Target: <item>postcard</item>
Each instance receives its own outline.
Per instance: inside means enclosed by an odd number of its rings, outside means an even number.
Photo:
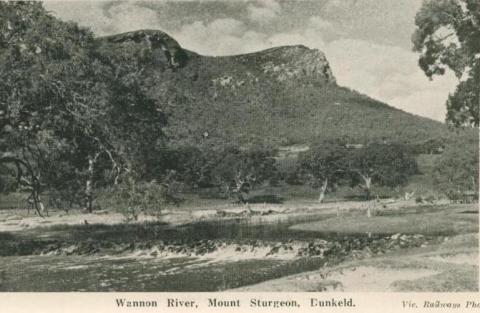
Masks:
[[[5,312],[390,312],[476,312],[480,309],[479,284],[479,204],[480,4],[477,0],[262,0],[222,1],[218,0],[78,1],[0,1],[0,311]]]

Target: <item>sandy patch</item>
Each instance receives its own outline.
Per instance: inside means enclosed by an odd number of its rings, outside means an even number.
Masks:
[[[247,218],[253,223],[272,223],[302,216],[315,211],[314,208],[305,208],[305,210],[300,210],[284,206],[272,204],[257,204],[253,205],[236,205],[214,206],[213,209],[186,210],[168,209],[163,210],[159,221],[156,216],[140,214],[137,221],[129,223],[140,223],[148,221],[158,221],[167,223],[173,225],[178,225],[191,222],[200,221],[239,218]],[[78,212],[72,212],[68,214],[56,211],[44,218],[35,215],[19,214],[12,212],[0,212],[0,232],[20,231],[26,229],[56,225],[104,224],[109,225],[126,223],[125,217],[122,213],[103,211],[95,212],[91,214]],[[225,217],[217,212],[226,212]]]
[[[63,268],[66,270],[70,270],[81,269],[88,268],[88,265],[78,265],[74,266],[70,266]]]
[[[393,269],[363,266],[331,271],[318,271],[295,275],[283,278],[277,279],[254,285],[238,288],[242,291],[299,291],[360,292],[381,292],[396,291],[392,285],[394,282],[404,280],[415,280],[424,277],[433,275],[438,273],[438,271],[418,269]]]
[[[340,282],[340,285],[336,288],[338,291],[353,292],[376,292],[395,291],[391,286],[393,282],[403,280],[415,280],[424,277],[433,275],[437,273],[436,271],[415,269],[386,269],[382,268],[361,266],[356,268],[349,268],[342,271],[338,271],[328,276],[329,280]]]
[[[4,222],[0,222],[0,232],[17,231],[40,227],[45,227],[55,225],[72,225],[95,224],[105,224],[109,225],[123,223],[125,222],[125,217],[119,213],[97,214],[60,214],[56,212],[47,217],[43,218],[36,216],[28,216],[20,217],[15,215],[15,219],[7,217]],[[138,222],[151,221],[157,220],[152,216],[145,216],[141,215]]]

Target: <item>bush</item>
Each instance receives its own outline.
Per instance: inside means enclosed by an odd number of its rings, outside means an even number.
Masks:
[[[433,169],[433,180],[436,187],[443,192],[452,200],[457,198],[461,198],[463,193],[468,191],[472,192],[478,190],[479,165],[478,160],[479,156],[478,137],[470,138],[465,137],[458,140],[447,148],[436,163]]]
[[[166,205],[167,197],[167,187],[154,181],[148,182],[139,182],[130,176],[125,179],[122,182],[117,188],[117,195],[120,202],[117,209],[124,215],[127,221],[138,220],[138,216],[142,213],[147,214],[154,214],[158,217],[160,216],[162,208]]]

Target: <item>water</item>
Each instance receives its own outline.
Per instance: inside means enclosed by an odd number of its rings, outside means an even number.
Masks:
[[[294,231],[289,229],[292,224],[323,219],[325,215],[307,215],[273,223],[259,222],[253,223],[243,219],[202,222],[193,223],[177,227],[159,224],[112,226],[53,227],[41,236],[42,240],[30,240],[22,238],[23,245],[11,246],[9,255],[0,258],[0,291],[213,291],[230,289],[292,274],[320,268],[326,261],[323,257],[302,257],[297,255],[297,248],[319,237],[318,233]],[[215,246],[216,250],[200,255],[185,252],[169,251],[170,248],[195,247],[202,249],[203,245]],[[92,252],[71,252],[83,243],[94,244],[96,250]],[[288,244],[286,248],[268,256],[268,252],[283,242]],[[19,243],[19,238],[4,235],[4,242]],[[120,252],[113,249],[122,244],[134,248]],[[47,253],[49,245],[56,247]],[[158,246],[165,250],[158,254]],[[41,250],[45,255],[37,255]]]
[[[157,259],[144,260],[132,259],[96,259],[81,256],[39,257],[28,256],[23,258],[13,257],[1,258],[9,264],[4,264],[0,273],[2,280],[0,284],[0,291],[219,291],[251,284],[297,272],[318,268],[319,260],[305,258],[300,260],[289,261],[271,260],[243,260],[235,262],[221,262],[201,266],[206,261],[199,261],[191,258]]]

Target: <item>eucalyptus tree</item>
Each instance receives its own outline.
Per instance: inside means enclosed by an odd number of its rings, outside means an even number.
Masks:
[[[457,137],[455,141],[448,145],[444,153],[439,158],[433,167],[433,182],[435,186],[445,194],[460,197],[466,192],[473,192],[478,194],[479,168],[478,164],[479,160],[478,135],[472,134]]]
[[[106,94],[107,86],[104,66],[92,60],[93,35],[88,31],[80,28],[75,24],[62,22],[47,13],[39,2],[0,2],[0,113],[1,151],[0,162],[12,164],[16,167],[18,182],[29,190],[35,207],[40,215],[44,207],[39,195],[48,184],[46,172],[59,169],[55,165],[55,159],[66,150],[75,149],[84,136],[94,133],[95,121],[101,113],[102,106],[106,105]]]
[[[267,146],[257,145],[246,147],[241,147],[227,144],[219,150],[211,150],[206,152],[211,156],[206,158],[210,163],[213,159],[213,164],[210,175],[212,179],[225,187],[227,192],[236,196],[239,202],[243,203],[247,202],[244,195],[249,193],[255,187],[275,176],[276,172],[275,160],[274,158],[276,151],[272,148]]]
[[[348,157],[348,164],[347,169],[351,176],[351,183],[361,187],[365,193],[366,200],[370,200],[372,186],[375,184],[382,186],[393,187],[404,185],[410,176],[415,174],[419,171],[415,160],[408,152],[408,148],[401,144],[392,143],[388,144],[384,143],[373,143],[363,147],[351,150]]]
[[[73,23],[65,23],[50,15],[39,2],[0,2],[0,163],[9,165],[16,169],[17,182],[29,190],[33,203],[40,215],[43,207],[39,193],[53,186],[60,188],[59,180],[66,175],[58,175],[62,170],[75,174],[72,181],[83,182],[84,203],[87,210],[92,211],[92,192],[95,167],[100,157],[109,159],[115,182],[122,170],[130,170],[129,165],[139,163],[143,151],[154,138],[162,138],[162,128],[166,121],[163,113],[141,87],[138,71],[132,71],[120,62],[114,63],[108,61],[109,55],[100,49],[91,32]]]
[[[323,202],[327,189],[345,180],[348,175],[347,169],[349,152],[345,145],[339,141],[335,140],[329,140],[316,143],[307,151],[300,154],[298,162],[301,175],[307,179],[313,186],[319,186],[319,194],[318,201]]]
[[[328,140],[318,142],[307,151],[299,155],[299,172],[315,186],[319,186],[319,196],[318,201],[323,202],[327,189],[339,185],[359,186],[365,193],[366,200],[370,199],[373,185],[393,187],[405,184],[410,176],[418,172],[415,159],[408,153],[408,149],[400,144],[373,143],[368,145],[357,145],[347,144],[341,140]]]
[[[479,126],[480,90],[480,2],[476,0],[425,0],[415,19],[416,29],[412,37],[415,52],[420,53],[419,66],[430,79],[435,75],[443,75],[447,68],[452,70],[460,80],[456,90],[447,100],[447,122],[457,126]]]

